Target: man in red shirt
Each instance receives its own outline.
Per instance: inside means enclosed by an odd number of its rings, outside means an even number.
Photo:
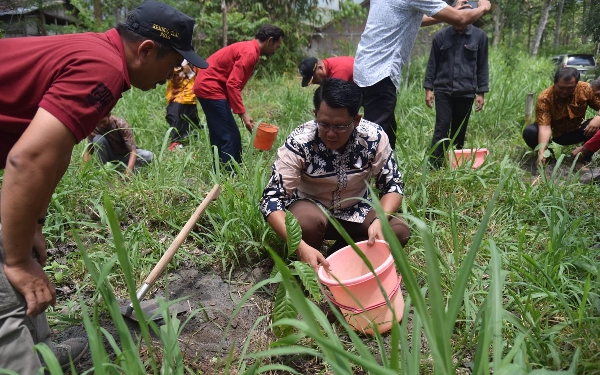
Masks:
[[[194,93],[198,98],[206,117],[210,137],[211,145],[217,146],[221,163],[226,163],[232,159],[241,164],[241,136],[232,113],[238,114],[248,131],[252,132],[254,125],[254,120],[247,112],[242,101],[241,92],[252,75],[255,66],[261,55],[272,56],[282,43],[284,34],[281,29],[272,25],[266,24],[261,26],[253,40],[235,43],[219,50],[210,56],[207,60],[209,68],[198,72],[194,85]]]
[[[353,73],[354,57],[346,56],[340,56],[338,57],[332,57],[327,59],[319,60],[313,57],[309,57],[304,59],[299,66],[299,71],[302,77],[302,87],[306,87],[312,83],[320,85],[324,78],[338,78],[346,81],[353,82]]]
[[[37,374],[42,365],[33,348],[36,343],[44,342],[51,347],[50,330],[44,310],[56,302],[55,288],[43,270],[47,257],[42,231],[49,202],[56,186],[68,167],[74,145],[91,133],[101,118],[111,111],[123,92],[134,86],[147,91],[169,79],[183,58],[200,67],[206,67],[207,63],[192,50],[194,19],[165,4],[151,0],[130,12],[125,23],[104,33],[90,33],[40,37],[1,39],[0,90],[0,168],[5,169],[1,193],[0,220],[0,367],[21,374]],[[70,355],[75,360],[86,350],[86,340],[67,341],[56,348],[61,365],[68,365]],[[31,69],[32,65],[43,69]]]
[[[593,137],[587,141],[584,145],[578,147],[572,151],[572,157],[577,157],[579,154],[579,157],[576,165],[577,169],[581,169],[585,164],[587,160],[591,160],[593,154],[600,149],[600,131],[595,133]]]

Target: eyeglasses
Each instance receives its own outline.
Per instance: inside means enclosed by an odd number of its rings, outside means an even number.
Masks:
[[[350,124],[346,125],[331,125],[320,122],[315,120],[315,122],[319,130],[326,132],[330,130],[332,130],[336,133],[343,133],[345,132],[354,124],[355,120],[353,119]]]

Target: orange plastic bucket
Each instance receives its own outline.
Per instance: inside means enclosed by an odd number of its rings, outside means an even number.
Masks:
[[[320,282],[327,286],[333,297],[326,295],[335,305],[339,307],[346,320],[356,331],[373,334],[375,325],[379,332],[385,332],[391,329],[393,325],[401,320],[404,312],[404,302],[400,288],[401,278],[397,273],[393,258],[388,244],[384,241],[377,240],[373,247],[368,247],[367,241],[357,242],[356,246],[363,252],[373,267],[375,274],[371,272],[367,266],[351,246],[344,247],[327,258],[332,271],[326,271],[323,267],[319,268],[318,275]],[[392,308],[386,303],[386,299],[382,293],[377,280],[381,283]]]
[[[470,149],[450,150],[448,153],[448,157],[451,162],[452,168],[457,168],[463,164],[463,163],[470,162],[472,163],[472,168],[475,169],[481,166],[485,160],[486,157],[489,153],[488,149],[482,148],[480,149]]]
[[[277,126],[262,122],[259,124],[254,141],[254,147],[257,149],[267,151],[271,149],[277,136],[278,130]]]

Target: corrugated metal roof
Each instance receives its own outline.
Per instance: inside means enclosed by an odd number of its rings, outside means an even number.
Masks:
[[[21,15],[33,12],[39,9],[38,4],[32,4],[26,1],[22,0],[14,0],[10,1],[4,1],[0,2],[0,16],[7,15]],[[43,2],[42,9],[53,5],[63,4],[66,2],[63,0],[48,0]]]

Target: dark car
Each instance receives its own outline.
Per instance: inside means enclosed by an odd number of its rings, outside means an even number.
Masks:
[[[552,59],[557,69],[564,67],[571,67],[575,68],[580,72],[581,76],[581,80],[589,82],[597,78],[597,65],[593,54],[563,54],[552,57]]]

